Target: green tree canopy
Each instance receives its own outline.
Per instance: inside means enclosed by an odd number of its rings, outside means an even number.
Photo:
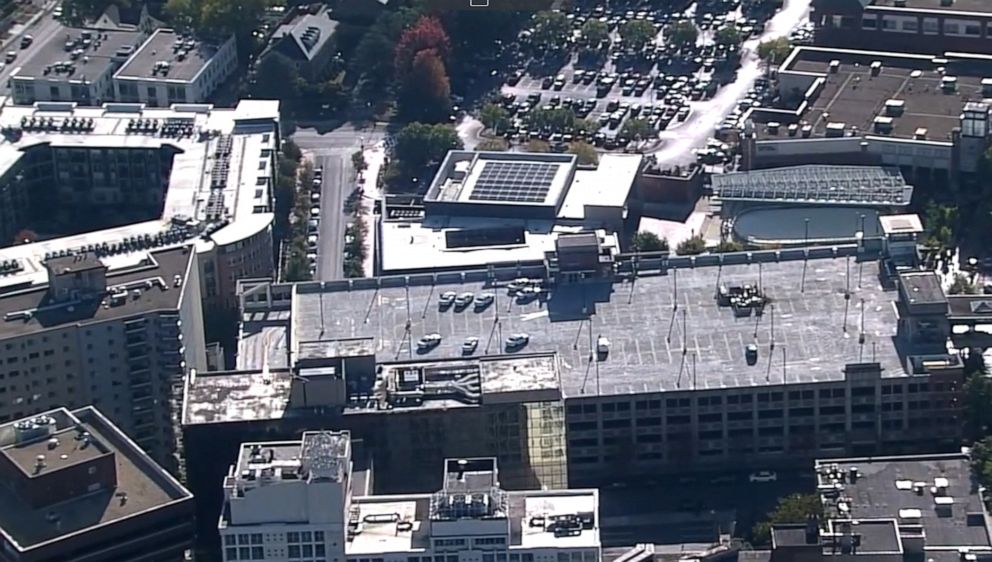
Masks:
[[[549,128],[555,130],[562,130],[568,128],[574,127],[576,120],[575,112],[572,109],[559,107],[550,109],[536,109],[528,113],[528,123],[533,128]]]
[[[647,120],[638,118],[628,118],[623,124],[620,131],[621,135],[627,138],[637,140],[643,140],[656,137],[656,132]]]
[[[594,165],[598,163],[598,154],[595,148],[587,142],[581,141],[572,142],[569,148],[569,152],[577,156],[577,160],[580,165]]]
[[[793,494],[780,499],[775,509],[767,515],[767,520],[756,525],[752,530],[752,543],[759,545],[765,545],[770,543],[772,525],[805,523],[810,516],[814,515],[822,520],[823,508],[819,497],[814,494]]]
[[[545,153],[550,152],[551,148],[549,142],[539,139],[532,139],[527,143],[526,148],[527,152],[536,152]]]
[[[695,255],[703,253],[706,249],[705,241],[700,234],[682,241],[677,247],[675,252],[679,255]]]
[[[965,426],[968,437],[975,440],[985,438],[992,433],[992,381],[984,371],[984,366],[979,371],[970,375],[964,385],[964,408]],[[980,358],[980,351],[972,351],[978,353]]]
[[[593,19],[584,23],[581,29],[581,39],[584,44],[591,47],[597,47],[609,38],[609,28],[607,24],[597,19]]]
[[[655,39],[656,31],[652,23],[645,20],[635,20],[627,21],[620,29],[619,33],[624,42],[624,45],[638,49]]]
[[[494,103],[486,103],[480,111],[480,120],[487,129],[494,130],[502,130],[509,124],[508,113],[504,108]]]
[[[781,64],[792,50],[791,44],[787,38],[782,37],[766,41],[759,44],[757,52],[760,59],[771,65]]]
[[[400,130],[396,135],[395,154],[397,158],[410,168],[425,166],[429,163],[439,161],[447,154],[448,150],[461,148],[462,144],[454,128],[448,125],[440,124],[433,125],[417,122],[409,124]]]
[[[741,34],[735,26],[729,25],[725,25],[716,31],[714,35],[714,39],[717,44],[728,45],[739,45],[742,39]]]
[[[679,20],[669,25],[665,30],[665,34],[666,38],[676,45],[691,45],[695,44],[698,38],[699,31],[695,24],[689,20]]]
[[[633,236],[632,245],[635,252],[665,252],[669,251],[669,246],[667,240],[650,231],[639,231]]]
[[[727,239],[725,240],[721,240],[719,244],[712,250],[716,253],[740,252],[744,249],[742,244],[734,240]]]
[[[533,32],[531,37],[534,45],[540,49],[549,50],[558,50],[565,45],[565,41],[569,36],[571,32],[571,24],[567,18],[563,13],[554,11],[542,11],[535,14],[533,22]]]

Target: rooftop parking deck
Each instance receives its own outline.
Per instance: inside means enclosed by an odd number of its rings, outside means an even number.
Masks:
[[[852,257],[671,269],[664,273],[643,267],[636,281],[605,281],[559,286],[527,302],[511,298],[502,284],[495,287],[476,281],[404,285],[403,278],[384,279],[376,289],[373,279],[359,285],[298,285],[292,336],[295,341],[327,340],[372,337],[378,362],[463,357],[462,343],[470,336],[480,339],[475,355],[556,353],[563,395],[618,394],[776,384],[841,380],[847,363],[878,361],[885,377],[905,374],[894,341],[896,331],[895,292],[884,291],[877,277],[878,265],[872,261],[859,263]],[[736,316],[731,307],[719,305],[716,297],[719,286],[736,287],[746,285],[759,286],[769,302],[761,315]],[[446,291],[499,294],[495,302],[485,307],[439,307],[439,296]],[[418,352],[418,339],[433,332],[442,336],[438,345]],[[506,339],[519,332],[529,334],[529,342],[517,348],[506,347]],[[749,364],[745,354],[750,343],[757,346],[757,360]],[[597,354],[601,336],[609,341],[608,354]]]

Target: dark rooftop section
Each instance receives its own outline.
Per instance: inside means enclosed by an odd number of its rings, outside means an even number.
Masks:
[[[107,271],[107,294],[95,298],[76,301],[55,302],[49,294],[47,285],[0,294],[0,310],[5,314],[0,320],[0,338],[12,337],[72,323],[85,324],[138,315],[154,311],[176,309],[183,289],[183,284],[176,286],[174,280],[177,275],[184,280],[192,256],[190,246],[152,252],[138,265],[117,270]]]
[[[78,81],[86,80],[93,83],[115,64],[124,62],[142,39],[142,33],[135,31],[119,31],[87,30],[64,27],[51,35],[47,42],[30,58],[25,61],[15,61],[14,66],[20,65],[13,78],[33,78],[49,80]],[[74,69],[70,72],[57,71],[49,67],[58,63],[66,63]],[[77,44],[67,50],[67,36]],[[90,34],[90,39],[83,39],[83,34]]]
[[[985,323],[992,323],[992,296],[988,295],[952,295],[948,297],[950,316],[955,319],[962,319],[973,320]]]
[[[743,255],[705,258],[715,265],[663,271],[641,258],[637,281],[599,281],[560,285],[532,298],[510,298],[504,282],[495,288],[484,283],[485,273],[472,277],[457,274],[332,283],[298,284],[292,338],[299,341],[373,337],[378,362],[417,358],[424,360],[461,357],[465,337],[479,337],[477,355],[557,353],[562,394],[567,397],[598,393],[606,395],[782,384],[783,377],[791,383],[843,380],[845,365],[875,359],[888,377],[905,375],[895,344],[897,292],[884,290],[877,278],[877,262],[844,257],[745,264]],[[718,289],[759,285],[770,302],[761,315],[717,304]],[[498,300],[487,308],[456,310],[438,306],[438,296],[445,292],[497,292]],[[439,344],[418,354],[415,343],[432,332],[442,336]],[[520,348],[505,348],[503,340],[515,333],[528,333],[529,341]],[[758,361],[750,365],[744,356],[749,343],[758,346]],[[859,345],[860,305],[863,299],[865,341]],[[599,336],[609,340],[608,354],[597,354]],[[845,298],[846,287],[851,287],[850,300]],[[718,268],[717,259],[728,260]]]
[[[119,78],[133,78],[147,80],[163,80],[192,81],[218,51],[218,46],[178,34],[172,29],[159,29],[140,46],[135,54],[115,75]],[[161,62],[168,62],[168,71],[161,71],[155,66]]]
[[[45,261],[45,265],[55,274],[61,274],[91,270],[105,267],[101,260],[94,253],[86,252],[87,253],[51,258]]]
[[[84,429],[92,436],[92,442],[114,454],[117,482],[116,488],[100,490],[53,505],[34,508],[7,486],[0,486],[0,530],[22,549],[32,548],[44,542],[177,503],[192,501],[192,495],[180,484],[157,465],[135,444],[93,407],[87,407],[70,412],[64,409],[56,410],[47,414],[60,421],[56,431]],[[8,445],[13,442],[13,422],[0,426],[0,444]]]
[[[297,17],[287,24],[280,26],[274,33],[270,43],[266,50],[277,50],[291,59],[300,60],[309,60],[315,57],[335,32],[338,22],[330,18],[327,10],[321,10],[314,14],[307,14]]]
[[[899,280],[902,286],[905,299],[910,306],[931,304],[942,305],[947,304],[947,298],[944,293],[939,277],[934,272],[917,272],[913,273],[903,273],[899,275]]]
[[[946,60],[916,55],[808,47],[797,48],[782,70],[788,84],[796,84],[800,95],[791,109],[798,107],[802,96],[819,76],[825,80],[818,93],[811,98],[798,126],[810,125],[812,137],[826,137],[829,123],[843,123],[846,136],[865,134],[905,139],[924,140],[950,142],[953,129],[960,126],[959,118],[966,103],[983,101],[982,81],[992,76],[992,57],[947,55]],[[777,131],[762,124],[757,124],[756,131],[762,140],[803,138],[783,125]],[[891,130],[876,128],[875,118],[891,119]],[[956,77],[955,89],[943,89],[942,84],[945,77]],[[902,106],[887,109],[885,103],[890,100],[902,101]],[[882,63],[876,76],[870,66],[877,60]],[[831,62],[839,61],[836,72],[831,72]],[[784,96],[795,96],[797,92],[783,91]],[[808,75],[797,79],[795,74]]]
[[[913,10],[969,12],[972,12],[992,15],[992,4],[986,0],[953,0],[949,3],[944,0],[905,0],[905,9]],[[897,7],[898,0],[873,0],[870,5],[881,7]]]
[[[843,487],[840,495],[823,495],[825,515],[832,518],[847,517],[855,520],[876,519],[893,519],[922,526],[926,537],[926,547],[992,547],[986,523],[985,510],[979,491],[979,484],[972,474],[970,458],[965,454],[936,454],[917,456],[829,459],[816,462],[819,486],[836,483]]]

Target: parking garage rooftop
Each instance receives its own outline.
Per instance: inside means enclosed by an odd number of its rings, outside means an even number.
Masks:
[[[755,125],[759,138],[767,140],[798,138],[873,135],[898,139],[951,142],[953,129],[961,126],[960,118],[967,102],[982,102],[989,85],[986,81],[992,77],[992,57],[949,53],[943,57],[811,47],[801,47],[794,50],[780,69],[780,93],[798,113],[799,122],[791,129],[785,122],[769,116],[768,121],[782,124],[777,128],[764,123]],[[802,130],[805,125],[811,128],[807,133]]]
[[[896,331],[895,292],[885,291],[877,279],[877,262],[859,262],[852,258],[816,259],[661,270],[651,268],[642,260],[636,280],[590,282],[558,286],[527,302],[509,298],[504,281],[491,286],[482,275],[419,275],[352,282],[298,284],[294,298],[291,341],[372,337],[377,361],[420,360],[462,357],[462,344],[467,337],[479,337],[478,355],[553,353],[557,357],[562,395],[574,397],[585,394],[621,394],[843,380],[847,364],[878,361],[884,378],[905,375],[894,341]],[[758,286],[769,302],[761,315],[737,316],[731,307],[718,305],[716,296],[720,287],[739,288],[745,285]],[[446,291],[498,294],[496,302],[484,308],[441,309],[437,296]],[[441,335],[441,343],[418,354],[417,339],[432,332]],[[508,350],[503,342],[516,332],[529,334],[529,342],[517,350]],[[757,345],[757,360],[750,365],[745,356],[748,345]],[[597,353],[602,337],[609,341],[605,357]]]

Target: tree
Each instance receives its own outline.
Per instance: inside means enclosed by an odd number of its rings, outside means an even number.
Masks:
[[[504,129],[509,122],[508,115],[504,108],[494,103],[488,103],[480,110],[480,120],[487,129],[498,131]]]
[[[975,440],[985,438],[992,433],[992,392],[992,381],[985,372],[984,365],[981,370],[970,375],[963,386],[964,398],[964,413],[966,434],[968,438]],[[980,357],[980,351],[972,351]]]
[[[401,34],[395,48],[394,65],[397,76],[402,78],[413,68],[417,55],[424,51],[433,51],[435,56],[443,65],[447,62],[451,49],[450,40],[441,23],[437,18],[429,16],[422,16],[410,27]]]
[[[676,251],[677,255],[695,255],[703,253],[706,249],[705,241],[701,235],[696,235],[683,241],[677,246]]]
[[[739,45],[742,39],[741,34],[735,26],[730,25],[726,25],[717,30],[714,35],[714,39],[717,44],[724,45]]]
[[[284,100],[297,97],[299,92],[300,77],[294,66],[282,63],[276,56],[270,56],[262,59],[258,64],[255,69],[251,87],[253,95],[258,98]]]
[[[228,0],[199,0],[200,7],[199,14],[199,28],[207,32],[220,35],[232,33],[241,36],[250,33],[260,20],[266,9],[273,5],[273,0],[239,0],[235,2]]]
[[[598,154],[595,148],[587,142],[581,141],[572,142],[569,148],[569,152],[577,156],[578,165],[596,165],[598,162]]]
[[[694,45],[698,38],[699,31],[695,24],[689,20],[679,20],[669,25],[665,30],[665,35],[669,40],[676,45]]]
[[[571,24],[565,15],[559,12],[549,11],[535,13],[531,38],[535,46],[540,49],[557,51],[564,45],[571,32]]]
[[[418,51],[415,56],[410,70],[405,75],[403,94],[399,100],[401,113],[407,117],[431,122],[443,120],[450,112],[450,99],[451,93],[450,82],[445,70],[444,64],[434,48]]]
[[[925,218],[925,225],[927,233],[926,245],[936,247],[952,247],[956,239],[955,230],[958,223],[959,215],[957,206],[932,202],[926,207]]]
[[[545,153],[550,152],[550,144],[546,141],[539,139],[531,139],[527,144],[525,149],[529,152],[536,152]]]
[[[395,155],[408,169],[422,167],[432,162],[441,160],[449,150],[461,148],[462,144],[453,127],[442,124],[433,125],[415,122],[406,126],[396,134]]]
[[[656,33],[655,27],[652,23],[645,20],[635,20],[627,21],[620,29],[619,33],[624,42],[625,46],[639,49],[648,43],[654,40]]]
[[[116,5],[125,9],[130,6],[130,0],[63,0],[62,4],[63,12],[63,18],[68,22],[74,24],[81,24],[88,20],[96,19],[112,5]]]
[[[620,131],[620,135],[626,138],[637,140],[643,140],[657,136],[656,132],[647,120],[638,118],[629,118],[623,124]]]
[[[757,51],[759,58],[768,64],[773,66],[782,63],[792,50],[791,44],[787,38],[783,37],[766,41],[759,44]]]
[[[721,253],[736,252],[743,251],[743,244],[734,240],[726,239],[720,241],[720,243],[712,250],[716,253]]]
[[[168,0],[163,8],[163,12],[170,23],[176,28],[189,30],[194,29],[199,23],[199,14],[198,5],[192,0]]]
[[[575,123],[576,119],[574,111],[569,108],[558,107],[550,109],[536,109],[529,112],[527,116],[528,123],[531,128],[542,129],[561,130],[572,127]]]
[[[607,24],[597,19],[592,19],[583,24],[580,31],[582,42],[586,45],[593,48],[600,46],[605,41],[609,38],[609,28]]]
[[[351,158],[353,167],[356,171],[360,172],[365,170],[367,166],[367,163],[364,157],[364,154],[362,150],[357,150],[352,154]]]
[[[805,523],[811,515],[822,520],[823,512],[823,507],[819,497],[814,494],[793,494],[780,499],[775,509],[767,515],[767,520],[756,525],[752,530],[752,544],[766,545],[770,542],[772,525]]]
[[[649,231],[639,231],[633,236],[632,245],[635,252],[668,252],[669,248],[668,241]]]

